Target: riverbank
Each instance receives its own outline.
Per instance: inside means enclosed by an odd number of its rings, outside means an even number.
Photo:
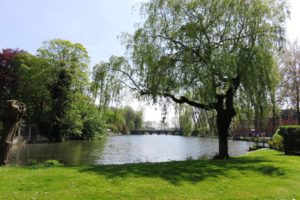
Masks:
[[[279,152],[265,149],[249,153],[240,157],[233,158],[227,161],[205,160],[195,160],[161,163],[128,164],[124,165],[90,166],[67,167],[61,166],[34,166],[20,167],[10,166],[0,168],[0,199],[12,200],[21,199],[112,199],[233,199],[300,199],[300,156],[286,156]]]

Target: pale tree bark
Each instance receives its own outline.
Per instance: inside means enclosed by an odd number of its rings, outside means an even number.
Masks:
[[[3,118],[3,129],[1,133],[0,146],[0,165],[6,165],[8,161],[8,154],[10,149],[12,145],[14,135],[17,131],[18,125],[21,119],[25,114],[26,110],[25,104],[16,100],[8,100],[5,108],[5,112]]]
[[[299,108],[300,104],[299,106],[300,102],[300,98],[299,89],[299,84],[296,90],[296,105],[297,109],[296,107],[297,115],[297,120],[299,126],[300,124],[300,106]]]

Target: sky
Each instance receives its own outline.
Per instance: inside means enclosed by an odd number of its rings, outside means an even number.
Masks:
[[[7,48],[19,48],[35,54],[37,49],[41,47],[43,42],[57,38],[69,40],[75,43],[80,43],[85,46],[91,58],[91,67],[98,62],[108,60],[111,55],[123,56],[126,50],[118,37],[123,33],[133,33],[136,23],[140,22],[138,7],[140,3],[147,0],[25,0],[0,0],[0,17],[1,21],[0,42],[0,49]],[[287,38],[290,40],[300,39],[300,0],[290,0],[290,8],[291,14],[290,18],[287,22]],[[137,109],[143,109],[145,120],[156,121],[160,121],[162,117],[159,107],[146,105],[135,101],[130,105]],[[168,116],[170,122],[172,114],[170,113]]]
[[[112,55],[124,55],[124,50],[118,37],[124,32],[133,32],[135,23],[139,21],[138,12],[133,10],[133,6],[138,4],[141,0],[25,0],[0,0],[0,16],[1,22],[0,43],[0,48],[19,48],[35,53],[38,48],[42,46],[42,42],[56,38],[64,39],[83,44],[87,49],[91,58],[91,65],[97,63],[101,60],[106,60]]]

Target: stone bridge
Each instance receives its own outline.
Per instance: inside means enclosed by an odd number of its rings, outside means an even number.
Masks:
[[[171,130],[155,129],[148,129],[150,130],[144,129],[134,129],[136,130],[131,130],[130,133],[132,135],[141,135],[150,134],[150,135],[154,134],[161,135],[161,134],[166,135],[183,135],[183,132],[179,130]]]

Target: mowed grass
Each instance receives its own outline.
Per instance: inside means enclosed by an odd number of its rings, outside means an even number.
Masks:
[[[99,166],[57,167],[34,166],[20,167],[9,166],[0,168],[0,199],[7,200],[22,200],[47,199],[52,200],[75,199],[101,200],[104,199],[172,199],[170,200],[182,199],[186,200],[193,199],[274,199],[284,199],[289,200],[296,199],[300,199],[300,156],[286,156],[279,152],[271,150],[260,150],[241,157],[233,158],[227,161],[205,160],[186,161],[162,163],[153,163]]]

